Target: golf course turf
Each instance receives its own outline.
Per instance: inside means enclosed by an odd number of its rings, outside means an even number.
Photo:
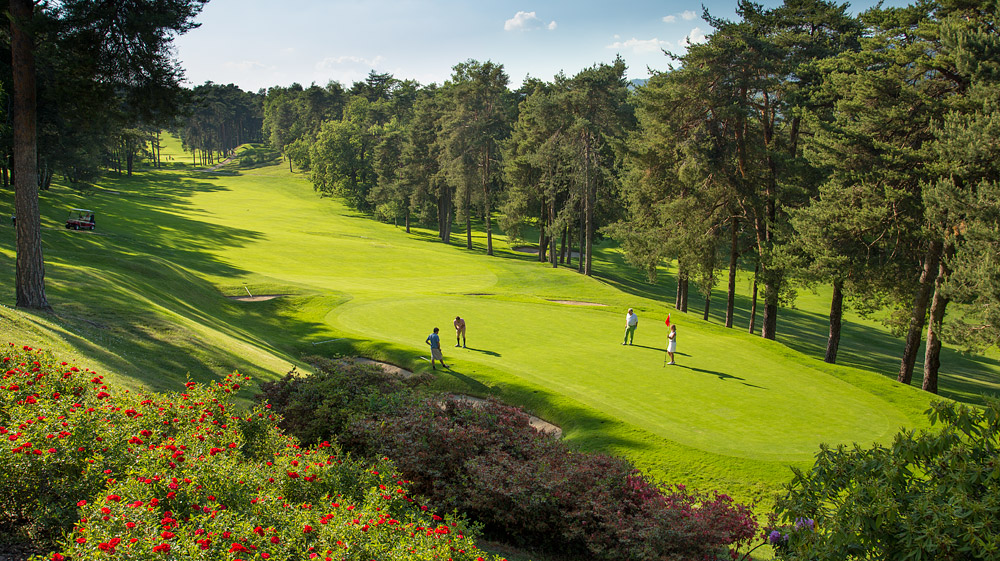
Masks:
[[[474,231],[475,249],[465,250],[464,232],[457,232],[449,246],[438,241],[433,231],[414,227],[412,232],[356,214],[337,200],[317,197],[304,172],[289,173],[286,163],[240,169],[238,158],[219,171],[200,171],[176,163],[162,170],[142,169],[132,178],[114,176],[83,192],[59,184],[41,195],[48,293],[53,315],[0,308],[0,332],[6,340],[48,349],[137,386],[177,390],[187,377],[208,380],[237,368],[259,380],[273,380],[293,368],[308,372],[303,355],[361,355],[416,371],[431,370],[425,336],[438,326],[448,370],[437,369],[434,385],[441,390],[479,396],[493,394],[563,428],[566,441],[579,449],[624,455],[661,481],[721,490],[741,500],[768,503],[773,492],[790,477],[789,466],[808,467],[820,445],[887,443],[899,429],[927,426],[923,413],[934,396],[896,383],[888,367],[902,346],[875,323],[852,317],[841,352],[845,366],[824,364],[819,353],[800,353],[823,346],[824,298],[803,293],[798,309],[779,312],[778,343],[745,333],[747,276],[741,277],[741,329],[725,329],[718,318],[725,294],[717,291],[711,321],[672,308],[672,277],[665,268],[657,285],[642,283],[643,274],[625,266],[613,242],[598,247],[595,278],[538,262],[535,255],[511,250],[525,241],[494,237],[495,256],[485,256],[485,235]],[[950,350],[943,358],[942,394],[958,397],[997,392],[999,366],[994,356],[962,357]],[[98,229],[93,232],[66,231],[60,224],[65,210],[76,206],[96,210]],[[14,279],[13,227],[0,227],[0,274]],[[677,365],[664,366],[667,312],[678,327]],[[632,346],[621,346],[626,309],[633,307],[641,320]],[[467,348],[455,348],[451,322],[457,314],[468,321]],[[265,301],[239,301],[225,297],[252,295],[283,295]],[[0,212],[12,209],[13,193],[3,190]],[[3,303],[13,304],[13,287],[8,284],[0,291]],[[949,379],[949,364],[962,364],[964,375]],[[173,143],[174,162],[190,162]]]

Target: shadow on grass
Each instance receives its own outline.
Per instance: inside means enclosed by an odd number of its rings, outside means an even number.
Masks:
[[[495,357],[499,357],[503,356],[500,353],[493,351],[478,349],[471,347],[464,347],[465,350],[472,351],[478,353],[484,354]]]

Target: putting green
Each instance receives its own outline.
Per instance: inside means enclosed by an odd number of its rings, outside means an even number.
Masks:
[[[663,367],[665,327],[661,321],[642,321],[633,346],[621,346],[624,322],[619,311],[548,303],[511,302],[483,296],[417,296],[352,302],[332,310],[326,319],[332,326],[366,338],[392,342],[404,346],[420,345],[434,326],[440,327],[446,360],[458,373],[481,364],[503,369],[549,391],[566,396],[667,439],[711,453],[752,459],[794,462],[810,460],[820,442],[832,444],[881,441],[908,423],[907,417],[886,401],[822,372],[797,366],[768,352],[764,344],[745,360],[747,339],[729,336],[684,338],[684,326],[679,326],[678,365]],[[454,348],[454,331],[450,321],[458,314],[468,321],[469,349]]]

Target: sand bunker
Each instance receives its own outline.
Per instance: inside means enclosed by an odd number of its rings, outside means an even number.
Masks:
[[[409,378],[415,375],[412,372],[392,364],[361,357],[353,357],[341,359],[342,361],[351,362],[358,364],[373,364],[382,368],[385,372],[405,378]],[[538,417],[529,415],[529,424],[538,431],[545,434],[552,435],[556,438],[561,438],[562,434],[561,428]],[[462,394],[449,394],[449,396],[464,403],[475,405],[479,405],[486,402],[485,399]]]
[[[541,433],[552,435],[556,438],[561,438],[562,434],[562,429],[555,425],[541,419],[535,416],[529,415],[529,424]],[[485,399],[462,394],[449,394],[450,397],[460,402],[470,404],[474,406],[478,406],[486,402]]]
[[[270,300],[288,295],[284,294],[274,294],[272,295],[242,296],[238,295],[234,296],[228,296],[227,298],[237,301],[246,302],[256,302]]]
[[[556,300],[550,299],[549,301],[562,304],[578,306],[586,306],[607,307],[606,304],[590,302],[567,300]]]

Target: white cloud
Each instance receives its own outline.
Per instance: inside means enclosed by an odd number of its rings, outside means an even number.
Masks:
[[[383,56],[379,55],[372,58],[368,58],[357,56],[345,56],[327,57],[315,63],[313,70],[313,81],[323,85],[332,79],[349,86],[352,82],[364,80],[371,70],[381,71],[385,61]]]
[[[698,17],[698,13],[694,11],[690,10],[686,10],[682,12],[683,13],[672,15],[663,16],[662,21],[666,23],[674,23],[678,21],[678,18],[688,21],[694,20]]]
[[[229,61],[224,64],[224,68],[235,70],[242,72],[272,71],[276,69],[274,66],[269,66],[257,61],[243,60],[245,61]]]
[[[634,38],[624,41],[618,41],[606,46],[610,49],[627,50],[631,50],[636,53],[646,53],[658,51],[670,45],[668,41],[662,41],[657,38],[646,40],[642,40]]]
[[[328,57],[316,63],[315,68],[318,71],[351,69],[362,67],[367,70],[377,69],[384,59],[381,55],[371,59],[355,56],[350,56]]]
[[[529,12],[519,11],[512,18],[505,21],[504,26],[504,31],[525,31],[544,28],[551,30],[556,30],[557,24],[554,20],[546,24],[540,19],[534,11]]]
[[[707,38],[703,30],[698,27],[694,27],[685,39],[692,44],[704,43],[707,39]]]

